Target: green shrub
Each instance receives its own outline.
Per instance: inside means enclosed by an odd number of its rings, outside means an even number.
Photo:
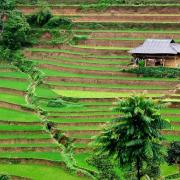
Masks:
[[[49,107],[61,107],[61,108],[66,106],[66,102],[64,100],[60,99],[56,99],[54,100],[50,100],[47,105]]]
[[[38,0],[16,0],[16,3],[19,4],[30,4],[34,5],[38,3]]]
[[[1,51],[0,56],[0,60],[3,61],[5,60],[10,61],[12,60],[12,54],[13,54],[11,50],[7,48],[0,46],[0,53]]]
[[[72,21],[66,18],[56,17],[51,18],[46,24],[45,27],[51,28],[55,28],[58,27],[62,29],[71,29],[72,25]]]
[[[0,180],[10,180],[11,179],[10,176],[6,175],[0,175]]]
[[[175,174],[171,175],[170,175],[166,177],[165,176],[165,180],[176,180],[180,179],[180,173]]]
[[[26,20],[26,19],[20,12],[16,11],[12,11],[9,15],[9,16],[8,20],[4,23],[4,28],[2,34],[2,45],[5,47],[10,49],[11,50],[15,50],[19,49],[23,46],[28,44],[29,33],[30,31],[30,27]]]
[[[97,179],[102,180],[102,179],[109,180],[119,180],[120,178],[116,173],[114,164],[113,163],[108,157],[109,156],[103,155],[94,155],[88,159],[87,160],[88,164],[90,164],[92,166],[96,167],[98,171]]]
[[[9,11],[14,9],[15,5],[15,1],[13,0],[0,0],[0,13],[3,11]]]
[[[73,44],[77,44],[81,41],[84,41],[88,39],[88,36],[86,35],[74,35],[74,36],[71,42]]]
[[[140,66],[140,67],[129,69],[123,70],[123,72],[135,73],[135,74],[139,75],[143,75],[144,77],[148,77],[165,78],[180,78],[180,70],[179,68],[175,68],[161,67],[146,67]]]
[[[49,8],[47,7],[41,9],[39,9],[41,10],[36,13],[29,16],[28,16],[27,20],[29,23],[29,24],[42,27],[44,25],[51,19],[53,15],[52,14]]]

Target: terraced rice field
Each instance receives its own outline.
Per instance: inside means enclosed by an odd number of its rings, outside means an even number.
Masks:
[[[107,122],[120,115],[111,111],[117,100],[135,93],[143,93],[148,97],[157,98],[161,99],[165,102],[171,102],[170,105],[162,110],[162,114],[171,121],[173,128],[162,131],[168,143],[175,140],[180,141],[180,84],[179,79],[166,78],[152,78],[138,77],[134,74],[124,73],[121,70],[127,67],[131,58],[127,51],[140,44],[147,38],[173,38],[176,42],[180,42],[180,32],[178,28],[180,25],[180,11],[179,7],[175,7],[171,8],[158,6],[157,8],[142,8],[138,7],[130,8],[110,8],[103,12],[97,12],[90,10],[85,12],[73,7],[59,8],[61,7],[52,7],[52,12],[57,16],[62,16],[69,17],[74,22],[73,33],[79,36],[88,36],[85,40],[79,42],[75,45],[69,44],[49,45],[41,43],[31,48],[27,48],[23,51],[27,59],[36,63],[36,67],[44,73],[44,81],[43,85],[36,87],[35,93],[39,100],[38,104],[43,111],[47,112],[46,120],[32,107],[28,105],[26,97],[28,88],[31,80],[28,75],[18,71],[15,67],[7,64],[1,64],[0,73],[0,158],[2,162],[16,161],[23,164],[12,165],[8,164],[0,164],[0,166],[6,174],[17,176],[28,177],[34,179],[42,178],[44,172],[49,171],[49,179],[57,179],[61,176],[67,179],[76,179],[62,169],[57,171],[57,166],[64,166],[64,158],[62,154],[62,148],[54,138],[50,131],[46,127],[46,123],[52,123],[54,131],[64,132],[68,137],[73,138],[74,152],[78,166],[93,170],[85,161],[91,151],[90,143],[93,136],[97,135],[103,128]],[[77,100],[70,103],[68,107],[48,107],[47,100],[63,97]],[[26,15],[37,10],[33,7],[25,7],[21,6],[20,8]],[[126,23],[132,28],[119,29],[111,27],[111,23],[115,23],[114,27],[119,27]],[[147,25],[146,29],[137,28],[139,24]],[[34,172],[31,176],[27,171],[34,171],[38,171],[39,176]],[[99,23],[99,26],[91,26],[91,23]],[[51,165],[50,169],[41,164]],[[81,177],[77,177],[77,179],[86,179]],[[168,175],[166,170],[164,174]],[[20,168],[24,169],[23,173]]]

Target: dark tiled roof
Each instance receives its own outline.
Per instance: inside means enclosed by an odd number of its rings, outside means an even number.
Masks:
[[[175,54],[173,55],[180,53],[180,44],[175,43],[173,39],[148,39],[146,40],[145,40],[143,44],[136,48],[135,48],[128,52],[130,53],[133,54]]]

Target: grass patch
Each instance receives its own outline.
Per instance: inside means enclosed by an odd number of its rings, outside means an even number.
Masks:
[[[49,118],[50,123],[51,122],[57,123],[61,124],[59,123],[74,123],[79,122],[77,123],[82,122],[107,122],[111,120],[113,118],[104,118],[106,117],[100,118],[93,118],[95,119],[91,118],[85,118],[85,117],[81,119],[77,118],[71,119],[73,118],[62,119],[64,118]]]
[[[35,93],[38,97],[53,98],[57,98],[58,96],[54,91],[46,87],[37,87],[35,91]]]
[[[82,59],[84,60],[80,59],[68,58],[61,56],[52,56],[49,58],[54,58],[55,60],[62,61],[60,60],[71,62],[86,63],[92,64],[103,65],[123,65],[123,64],[125,65],[129,63],[129,59],[125,60],[123,59],[122,61],[118,60],[119,61],[115,60],[108,60],[104,59],[100,60],[90,60]]]
[[[84,91],[68,90],[60,90],[54,89],[53,91],[62,96],[72,97],[77,98],[112,98],[123,97],[127,97],[131,95],[133,93],[120,93],[106,92]],[[147,97],[158,97],[163,96],[163,94],[146,94]]]
[[[23,96],[14,95],[12,94],[0,93],[0,101],[9,102],[10,103],[17,104],[21,105],[26,104],[25,99]]]
[[[8,80],[4,80],[0,79],[0,87],[3,87],[13,89],[24,91],[26,91],[29,85],[29,82],[16,81]]]
[[[42,165],[26,164],[25,165],[19,164],[0,164],[0,168],[2,173],[4,174],[17,176],[24,177],[36,180],[45,179],[53,180],[57,179],[74,180],[78,180],[87,179],[83,177],[78,177],[75,175],[73,175],[68,172],[67,172],[60,167],[52,166],[54,167]],[[59,154],[55,155],[55,153],[53,153],[51,154],[55,156],[51,159],[55,159],[56,158],[61,160],[62,159],[58,157],[60,156]],[[49,152],[49,156],[51,153],[52,152]]]
[[[39,159],[43,159],[55,161],[60,161],[62,160],[61,153],[59,152],[34,152],[28,151],[30,152],[1,152],[0,154],[0,158],[28,158]]]
[[[38,126],[30,125],[26,126],[20,125],[0,125],[0,131],[33,131],[44,130],[46,129],[42,126]]]
[[[2,121],[9,121],[24,122],[38,122],[40,121],[39,117],[35,114],[32,114],[27,112],[23,112],[17,111],[12,109],[0,108],[0,116],[1,114],[0,119]]]
[[[159,90],[170,89],[170,87],[162,86],[155,86],[149,85],[151,86],[144,85],[140,86],[142,85],[129,85],[113,84],[92,84],[80,83],[72,82],[74,83],[70,82],[50,82],[47,84],[52,85],[54,85],[68,87],[82,87],[93,88],[97,88],[102,89],[100,88],[115,89],[128,89],[133,90],[133,89],[137,90],[135,89],[146,90]]]
[[[62,67],[69,68],[79,69],[88,70],[103,71],[113,71],[117,72],[120,71],[120,68],[116,67],[99,67],[95,66],[97,67],[86,66],[82,66],[70,64],[63,63],[59,62],[49,61],[44,60],[42,61],[36,60],[32,60],[30,61],[37,62],[39,64],[48,64]]]
[[[28,79],[28,75],[21,72],[17,72],[14,71],[10,72],[0,72],[0,77],[8,77],[17,78],[24,79]]]
[[[17,144],[0,144],[0,147],[58,147],[58,144],[43,143],[38,143],[40,144],[35,143],[23,144],[15,143]]]
[[[75,77],[84,78],[101,79],[109,79],[126,80],[130,80],[147,81],[177,81],[177,79],[170,78],[164,79],[160,78],[156,78],[140,77],[131,77],[123,76],[122,74],[122,76],[104,75],[96,75],[82,74],[74,73],[63,71],[50,70],[42,68],[41,69],[45,74],[46,76],[50,76],[55,77],[53,76],[66,77]]]
[[[44,139],[51,138],[51,135],[49,134],[0,134],[0,139]]]

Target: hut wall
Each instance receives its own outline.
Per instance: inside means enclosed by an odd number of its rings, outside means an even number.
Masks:
[[[173,58],[169,58],[165,60],[164,66],[167,67],[176,67],[176,61],[178,60],[175,60],[175,57],[171,57]]]
[[[180,55],[176,57],[176,67],[179,67],[180,69]]]

